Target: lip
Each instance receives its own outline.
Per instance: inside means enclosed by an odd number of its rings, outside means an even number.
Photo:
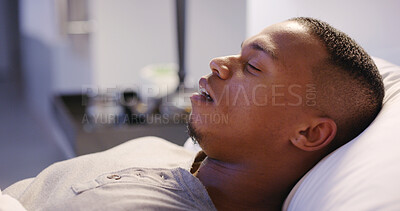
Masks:
[[[205,102],[209,104],[213,104],[215,101],[214,94],[212,90],[210,88],[206,77],[202,77],[199,81],[199,87],[205,89],[209,95],[213,100],[214,101],[208,101],[204,96],[199,93],[195,93],[189,98],[193,101],[200,101]]]
[[[214,103],[216,99],[214,97],[214,93],[212,89],[210,87],[208,81],[206,77],[202,77],[199,81],[199,87],[204,88],[212,99],[213,101]]]

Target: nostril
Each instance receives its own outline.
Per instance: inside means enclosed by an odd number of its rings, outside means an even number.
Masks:
[[[212,73],[218,76],[219,78],[220,76],[219,71],[216,69],[212,69]]]
[[[210,68],[213,74],[217,75],[218,77],[222,79],[226,79],[228,77],[229,71],[227,66],[223,64],[222,65],[222,61],[217,59],[213,59],[210,63]]]
[[[228,67],[224,65],[220,65],[218,69],[217,68],[218,72],[218,76],[222,79],[228,79],[229,77],[230,72]]]
[[[215,58],[210,61],[210,68],[213,74],[217,75],[220,78],[224,80],[228,79],[230,77],[231,73],[231,68],[233,68],[235,67],[231,65],[235,63],[231,63],[236,60],[236,57],[234,56],[227,56],[225,57],[221,57]]]
[[[214,60],[211,60],[209,65],[212,72],[214,74],[220,77],[219,68],[218,64],[216,63],[216,59],[212,59]]]

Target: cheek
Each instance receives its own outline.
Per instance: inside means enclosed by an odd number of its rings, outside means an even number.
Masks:
[[[221,108],[221,112],[229,116],[229,119],[233,121],[232,123],[241,122],[239,123],[246,124],[251,123],[260,118],[263,119],[263,116],[268,116],[269,108],[271,100],[270,90],[267,86],[263,84],[255,86],[249,83],[247,84],[241,84],[237,86],[230,86],[229,93],[226,99],[228,99]]]
[[[245,110],[252,110],[261,107],[270,106],[272,98],[271,91],[270,87],[264,84],[252,85],[254,84],[244,84],[242,85],[233,87],[230,91],[229,98],[229,105],[234,109],[239,108]]]
[[[225,105],[233,108],[238,107],[246,107],[254,105],[255,101],[255,97],[259,94],[257,93],[263,88],[255,87],[251,84],[251,81],[248,81],[248,83],[238,83],[232,82],[229,86],[228,91],[225,96],[227,99],[228,104]]]
[[[270,88],[265,85],[256,85],[258,86],[254,86],[251,90],[251,97],[252,105],[257,107],[261,107],[268,106],[271,102],[271,95]]]
[[[230,106],[228,112],[226,113],[229,117],[229,124],[236,130],[241,131],[248,134],[255,134],[259,131],[278,132],[281,128],[285,128],[285,120],[287,119],[287,115],[290,115],[290,108],[284,102],[284,97],[279,96],[279,98],[270,94],[270,89],[264,87],[263,88],[259,88],[247,92],[248,98],[239,102],[239,100],[235,106]],[[246,128],[246,131],[241,129]]]

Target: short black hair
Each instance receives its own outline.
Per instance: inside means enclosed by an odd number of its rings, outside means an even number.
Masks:
[[[306,17],[289,18],[289,21],[294,21],[305,27],[311,35],[321,41],[325,47],[329,58],[325,58],[317,65],[312,69],[313,78],[317,88],[317,109],[321,111],[328,117],[332,118],[336,123],[338,128],[337,135],[335,139],[334,149],[348,142],[364,131],[375,118],[381,109],[384,95],[384,87],[381,76],[374,62],[364,49],[360,46],[349,36],[326,23],[317,19]]]

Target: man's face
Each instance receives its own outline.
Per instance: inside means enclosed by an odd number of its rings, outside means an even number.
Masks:
[[[257,159],[264,154],[281,152],[287,146],[289,138],[296,132],[296,127],[307,119],[307,113],[305,107],[315,105],[311,98],[307,98],[307,91],[313,91],[313,83],[311,79],[311,67],[326,54],[320,43],[307,33],[305,28],[294,22],[284,22],[267,27],[260,33],[246,40],[242,44],[241,52],[237,55],[215,58],[209,63],[212,73],[201,78],[199,82],[202,91],[208,92],[204,94],[195,94],[191,97],[192,105],[192,111],[190,119],[190,127],[204,151],[212,158],[234,161],[253,160]]]

